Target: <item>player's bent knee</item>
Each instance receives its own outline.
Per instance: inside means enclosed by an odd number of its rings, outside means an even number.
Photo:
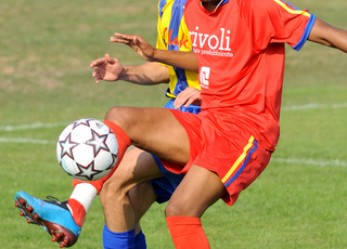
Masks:
[[[103,187],[99,195],[100,196],[100,200],[102,204],[107,204],[108,200],[111,199],[116,199],[120,202],[126,196],[128,192],[131,187],[131,185],[127,183],[126,178],[127,177],[117,174],[115,175],[114,175],[105,182],[104,181]]]
[[[113,106],[107,112],[104,119],[109,120],[115,123],[123,128],[123,127],[127,122],[126,123],[127,118],[126,109],[125,107],[121,107]]]
[[[110,181],[106,181],[103,186],[102,190],[99,195],[101,204],[105,207],[109,202],[109,200],[113,200],[118,202],[117,203],[121,202],[126,196],[128,191],[126,188],[122,188],[119,184],[115,184],[115,183]]]
[[[141,121],[141,112],[140,108],[129,107],[125,107],[113,106],[107,112],[105,116],[105,120],[109,120],[113,122],[119,126],[126,132],[136,123]]]
[[[190,202],[190,203],[185,200],[173,201],[171,199],[165,209],[165,213],[166,217],[177,216],[178,216],[201,217],[205,211],[208,207],[208,206],[202,204],[197,202]]]
[[[182,205],[178,205],[169,202],[165,209],[165,213],[166,217],[175,216],[191,216],[191,215],[187,210],[186,211]]]

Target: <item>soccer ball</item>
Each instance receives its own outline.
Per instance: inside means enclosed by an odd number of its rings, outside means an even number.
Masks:
[[[62,132],[59,137],[56,147],[56,151],[57,159],[60,165],[67,174],[77,179],[89,181],[96,180],[101,178],[109,173],[117,162],[118,154],[118,142],[112,130],[102,122],[95,119],[88,118],[77,120],[68,125]]]

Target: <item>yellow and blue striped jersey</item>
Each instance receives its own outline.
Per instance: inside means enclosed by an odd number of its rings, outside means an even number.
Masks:
[[[192,51],[192,45],[188,29],[187,28],[183,17],[184,13],[184,8],[187,0],[159,0],[158,5],[157,34],[156,48],[161,49],[184,51]],[[200,90],[200,86],[198,80],[198,76],[196,72],[186,71],[180,68],[168,66],[170,75],[169,87],[168,87],[166,95],[171,98],[175,98],[178,94],[189,86]]]

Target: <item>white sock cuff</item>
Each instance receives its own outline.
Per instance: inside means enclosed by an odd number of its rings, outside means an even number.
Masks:
[[[89,183],[80,183],[76,185],[70,197],[71,199],[75,199],[76,200],[83,205],[84,208],[86,212],[87,212],[93,201],[97,195],[97,191],[93,185]]]

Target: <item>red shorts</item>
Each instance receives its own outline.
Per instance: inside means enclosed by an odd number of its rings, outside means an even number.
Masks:
[[[170,110],[186,130],[189,137],[190,145],[190,161],[183,167],[177,167],[177,165],[165,164],[166,168],[175,173],[186,173],[193,164],[207,169],[216,173],[219,177],[227,190],[229,195],[222,198],[227,204],[232,205],[236,200],[241,191],[251,184],[260,174],[268,164],[271,156],[271,152],[263,147],[253,135],[240,128],[236,119],[233,119],[231,113],[225,113],[225,111],[201,111],[198,115],[180,112],[181,111]]]

